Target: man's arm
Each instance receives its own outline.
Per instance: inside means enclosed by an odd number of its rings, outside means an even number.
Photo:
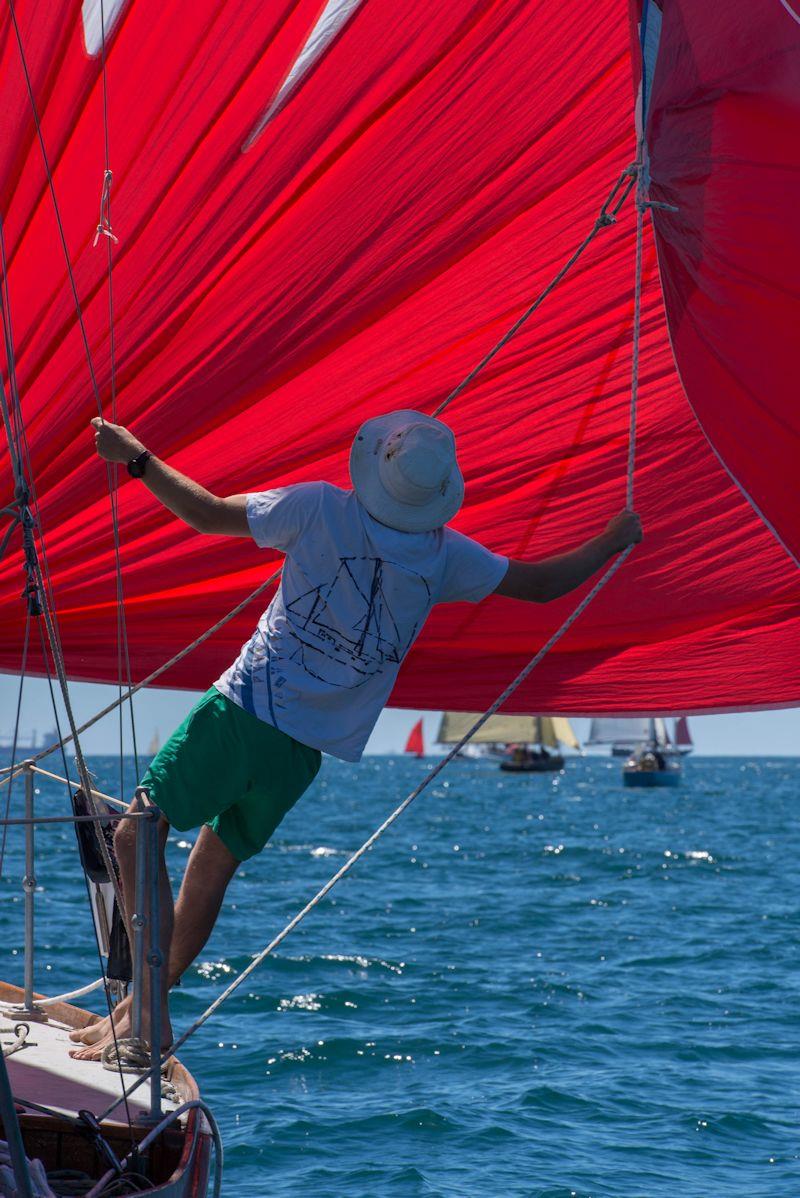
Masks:
[[[637,514],[626,510],[611,520],[605,531],[574,550],[536,562],[525,562],[511,558],[507,573],[496,589],[495,594],[544,604],[577,588],[593,575],[611,558],[642,539],[641,521]]]
[[[148,459],[142,482],[164,506],[198,532],[218,535],[249,536],[250,531],[246,515],[246,495],[236,495],[225,498],[217,496],[154,456]],[[144,451],[146,447],[122,426],[112,424],[95,417],[91,422],[95,431],[95,444],[98,455],[110,462],[127,463]]]

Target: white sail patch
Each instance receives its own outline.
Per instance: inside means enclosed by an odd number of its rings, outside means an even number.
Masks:
[[[104,35],[107,42],[118,20],[127,0],[83,0],[82,11],[84,42],[87,54],[94,57],[100,54],[102,48]]]
[[[307,73],[329,46],[361,4],[363,0],[328,0],[321,13],[279,89],[242,147],[244,152],[249,149],[270,121],[285,104],[296,90]]]
[[[648,740],[650,733],[650,720],[646,718],[613,718],[599,717],[592,719],[588,745],[620,744],[633,747],[637,744]]]

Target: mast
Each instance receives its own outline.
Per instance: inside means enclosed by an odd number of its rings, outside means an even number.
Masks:
[[[542,746],[556,750],[559,748],[559,737],[556,730],[554,718],[550,717],[536,717],[536,721],[539,729],[539,739],[538,743]]]

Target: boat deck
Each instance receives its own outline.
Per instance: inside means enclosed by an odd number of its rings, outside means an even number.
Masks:
[[[30,1030],[24,1047],[5,1059],[15,1097],[40,1104],[60,1113],[73,1115],[83,1108],[100,1115],[122,1091],[120,1074],[105,1067],[98,1061],[75,1060],[68,1055],[69,1049],[76,1047],[69,1039],[70,1026],[52,1019],[45,1023],[29,1021]],[[144,1083],[128,1101],[132,1120],[149,1110],[149,1083]],[[5,1047],[15,1040],[14,1027],[16,1023],[28,1021],[2,1010],[0,1014],[0,1039]],[[121,1104],[108,1121],[125,1123],[125,1107]],[[162,1098],[162,1108],[165,1113],[179,1105],[177,1100]],[[127,1089],[136,1081],[135,1075],[126,1072],[124,1078]]]

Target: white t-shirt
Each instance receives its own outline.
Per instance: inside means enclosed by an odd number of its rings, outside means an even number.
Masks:
[[[358,761],[376,721],[388,699],[402,661],[435,603],[461,600],[480,601],[495,590],[508,568],[508,560],[449,528],[423,533],[406,533],[389,528],[372,518],[353,493],[319,481],[247,495],[247,520],[257,545],[282,551],[286,555],[280,587],[236,661],[214,684],[221,692],[249,712],[305,744],[348,761]]]

